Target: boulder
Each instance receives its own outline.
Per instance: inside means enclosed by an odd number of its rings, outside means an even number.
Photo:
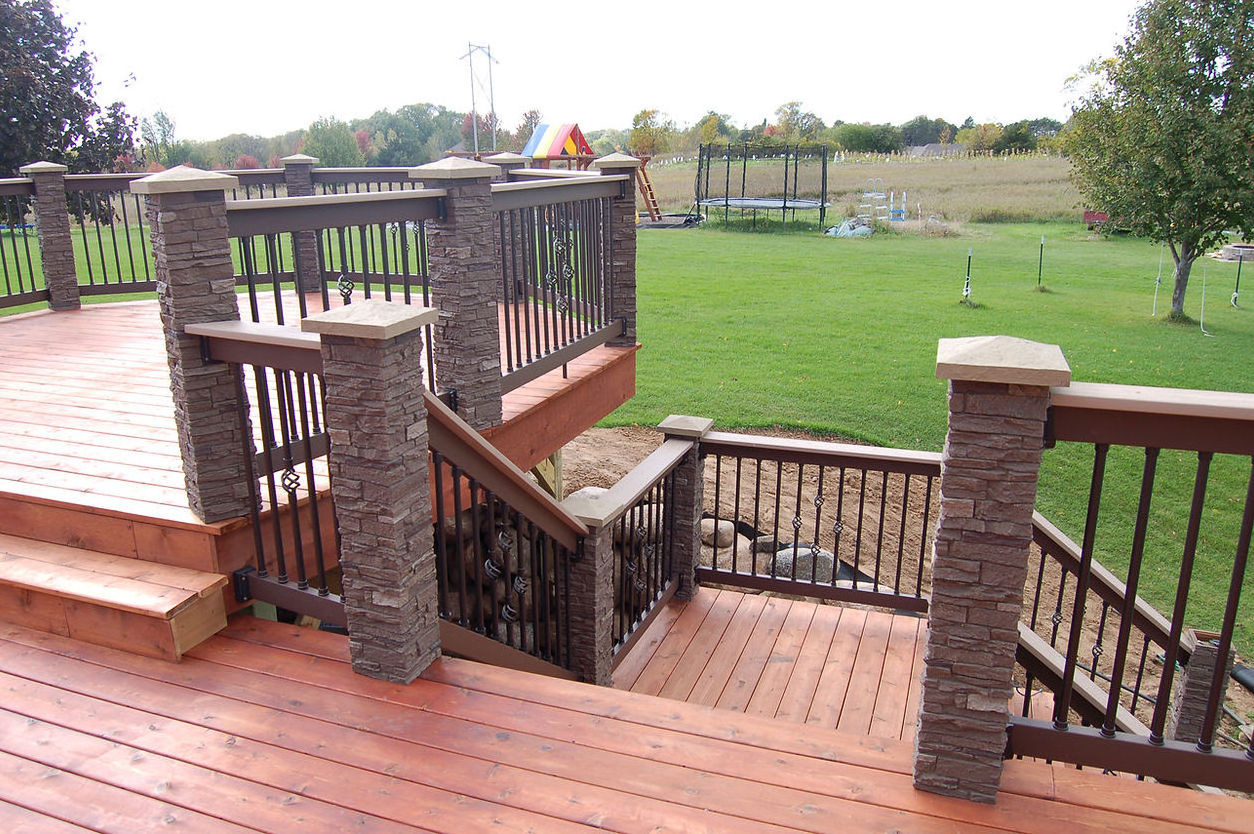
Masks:
[[[819,583],[828,584],[832,583],[836,568],[836,558],[832,552],[800,543],[795,549],[791,545],[781,549],[775,554],[775,576],[803,581],[814,581]],[[769,562],[760,568],[759,573],[770,574]]]
[[[734,523],[726,519],[716,520],[712,518],[702,518],[701,523],[701,539],[703,544],[720,548],[730,547],[736,539],[737,533]]]

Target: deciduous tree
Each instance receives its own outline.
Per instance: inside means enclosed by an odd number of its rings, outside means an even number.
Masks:
[[[364,159],[357,143],[356,135],[347,123],[332,117],[325,117],[315,121],[306,129],[303,153],[319,159],[322,166],[329,167],[358,167],[364,165]]]
[[[1130,31],[1112,59],[1093,64],[1087,73],[1092,85],[1079,101],[1068,136],[1075,182],[1094,208],[1105,210],[1124,227],[1169,245],[1175,264],[1171,316],[1180,319],[1192,264],[1210,247],[1222,241],[1224,229],[1239,229],[1249,238],[1254,225],[1254,0],[1149,0],[1134,13]]]

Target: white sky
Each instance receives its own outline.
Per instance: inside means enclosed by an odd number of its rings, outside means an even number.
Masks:
[[[525,110],[538,108],[547,122],[577,121],[584,130],[627,126],[638,110],[656,107],[682,126],[713,110],[729,115],[736,126],[758,123],[786,101],[797,100],[824,120],[901,123],[921,113],[945,119],[1007,122],[1047,115],[1064,121],[1069,112],[1065,80],[1087,61],[1108,54],[1125,33],[1137,0],[953,0],[870,2],[737,2],[617,3],[604,0],[558,5],[548,14],[535,3],[439,0],[210,0],[56,0],[66,22],[79,24],[79,37],[97,57],[98,98],[103,104],[120,98],[137,117],[163,110],[173,118],[178,138],[211,139],[238,132],[268,136],[304,127],[322,115],[346,120],[424,100],[469,112],[471,83],[464,55],[469,43],[492,46],[496,109],[504,126],[514,127]],[[485,85],[478,99],[481,113],[487,110],[485,61],[475,57]]]

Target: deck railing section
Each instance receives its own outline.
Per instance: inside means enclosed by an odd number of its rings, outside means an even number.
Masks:
[[[32,180],[28,178],[0,178],[0,309],[47,300],[48,292],[42,278],[41,259],[36,230],[31,213],[31,198],[34,193]]]
[[[324,195],[388,192],[420,188],[420,184],[409,176],[410,167],[372,167],[370,168],[315,168],[311,174],[316,193]]]
[[[69,174],[64,177],[72,228],[78,231],[79,257],[79,292],[84,295],[150,291],[154,289],[151,244],[140,195],[130,193],[130,183],[142,175],[130,174]]]
[[[612,269],[612,238],[610,200],[622,194],[623,184],[618,179],[583,174],[552,180],[495,184],[492,189],[499,250],[503,312],[503,391],[510,390],[623,333],[621,323],[615,320],[610,277]]]
[[[936,524],[940,459],[938,454],[809,441],[711,432],[701,440],[702,453],[709,456],[705,473],[714,490],[707,494],[706,513],[717,529],[720,522],[731,522],[736,532],[730,546],[718,548],[696,573],[705,582],[924,612],[928,609],[930,547]]]
[[[1082,542],[1078,548],[1045,524],[1037,524],[1036,541],[1043,554],[1026,600],[1032,607],[1031,621],[1042,641],[1057,649],[1059,670],[1045,671],[1038,662],[1029,670],[1053,684],[1053,725],[1018,717],[1011,720],[1011,752],[1142,774],[1161,779],[1254,790],[1254,747],[1220,736],[1224,687],[1248,562],[1254,518],[1254,397],[1247,395],[1073,383],[1069,389],[1054,389],[1049,424],[1050,441],[1093,443],[1093,466]],[[1206,697],[1199,721],[1187,734],[1181,729],[1170,739],[1171,706],[1173,686],[1185,686],[1194,647],[1186,637],[1185,618],[1192,594],[1191,581],[1202,557],[1228,564],[1228,591],[1217,621],[1192,624],[1213,630],[1217,662],[1187,685],[1200,688]],[[1149,543],[1156,516],[1152,507],[1160,457],[1173,449],[1196,455],[1187,524],[1179,550],[1168,553]],[[1112,446],[1140,449],[1141,477],[1134,519],[1099,521]],[[1172,571],[1177,589],[1170,617],[1157,616],[1136,594],[1147,571]],[[1095,560],[1096,551],[1110,547],[1111,529],[1121,523],[1130,534],[1126,574],[1121,580],[1107,574]],[[1207,496],[1213,466],[1222,458],[1249,474],[1244,495]],[[1233,530],[1226,530],[1211,522],[1217,502],[1241,507]],[[1081,696],[1085,681],[1100,681],[1106,703],[1094,705]],[[1148,736],[1128,738],[1138,730],[1138,713],[1144,720]],[[1048,561],[1060,570],[1056,583],[1049,578]],[[1073,727],[1077,715],[1097,729]],[[1162,653],[1161,667],[1150,657]]]

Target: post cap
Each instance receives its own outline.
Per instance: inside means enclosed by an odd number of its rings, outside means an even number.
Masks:
[[[501,152],[483,158],[484,162],[499,165],[507,165],[528,164],[532,158],[517,153],[509,152]]]
[[[132,181],[130,187],[131,193],[153,195],[158,194],[206,191],[224,191],[239,187],[238,177],[217,172],[202,170],[185,166],[176,167]]]
[[[44,161],[38,161],[20,167],[19,172],[25,176],[29,176],[33,174],[54,173],[64,173],[68,171],[68,167],[61,164]]]
[[[445,158],[410,169],[409,174],[410,179],[437,180],[489,179],[498,175],[501,170],[499,166],[460,157],[445,157]]]
[[[1003,335],[940,339],[938,344],[936,378],[964,381],[1059,387],[1070,385],[1071,371],[1059,346],[1035,342]]]
[[[319,165],[320,159],[304,154],[294,154],[280,159],[284,166],[300,164],[309,165]]]
[[[436,322],[438,318],[438,309],[376,299],[366,299],[352,304],[328,310],[305,318],[301,322],[301,331],[352,338],[379,340],[391,339]]]
[[[658,425],[659,430],[670,436],[694,438],[699,439],[709,432],[713,425],[713,419],[681,415],[670,415]]]
[[[592,166],[603,170],[636,169],[642,164],[640,159],[626,154],[616,152],[611,154],[598,158],[591,163]]]

